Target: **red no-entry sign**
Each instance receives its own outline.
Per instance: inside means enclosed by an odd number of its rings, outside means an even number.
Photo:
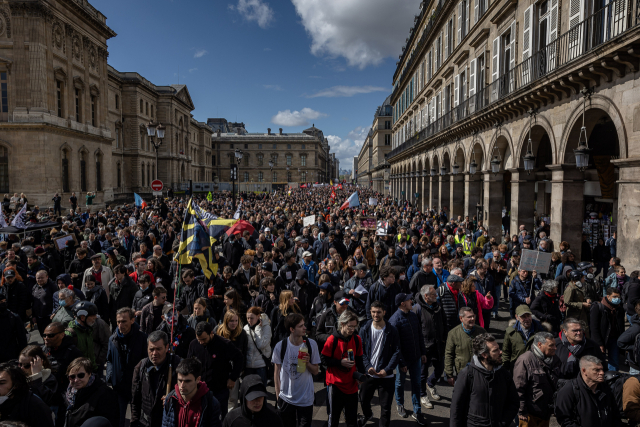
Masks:
[[[151,184],[151,187],[153,191],[162,191],[163,187],[163,185],[162,181],[158,180],[154,180]]]

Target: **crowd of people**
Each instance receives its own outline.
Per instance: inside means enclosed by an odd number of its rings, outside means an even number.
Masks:
[[[354,189],[340,186],[242,195],[239,207],[225,191],[191,199],[209,217],[245,220],[243,231],[223,233],[212,246],[208,278],[198,260],[180,265],[176,262],[188,200],[182,196],[153,200],[144,210],[134,206],[95,207],[88,193],[84,209],[75,204],[62,216],[60,196],[53,196],[54,207],[24,212],[25,220],[35,224],[51,221],[55,226],[21,235],[5,234],[0,242],[0,335],[0,421],[34,426],[233,427],[258,426],[310,427],[319,383],[325,388],[327,426],[338,427],[342,413],[347,427],[363,427],[371,422],[376,391],[380,410],[378,426],[389,427],[392,411],[427,426],[441,387],[452,387],[450,426],[548,426],[553,416],[561,426],[619,426],[624,418],[631,424],[640,423],[640,285],[637,269],[627,274],[615,252],[615,239],[596,251],[599,259],[576,259],[568,242],[551,241],[548,224],[539,220],[534,230],[521,226],[517,234],[490,235],[481,218],[450,218],[446,209],[423,212],[410,204],[358,188],[360,201],[375,198],[377,203],[342,209],[341,204]],[[548,270],[529,271],[519,268],[524,249],[552,253]],[[508,311],[509,327],[496,329],[500,305]],[[20,211],[3,205],[7,223]],[[275,399],[268,403],[268,387],[275,388]],[[405,403],[405,386],[412,401]]]

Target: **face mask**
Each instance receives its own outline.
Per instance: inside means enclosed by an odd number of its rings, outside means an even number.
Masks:
[[[612,298],[610,301],[612,304],[617,305],[620,303],[620,298],[619,298],[615,297],[617,298]]]
[[[405,275],[400,275],[399,278],[401,280],[405,280],[406,275],[405,277]]]
[[[59,306],[63,307],[66,306],[66,300],[59,300]]]

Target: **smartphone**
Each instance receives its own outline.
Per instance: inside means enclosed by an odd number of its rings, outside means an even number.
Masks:
[[[349,349],[347,353],[348,357],[348,360],[353,362],[355,360],[354,357],[354,353],[352,349]]]

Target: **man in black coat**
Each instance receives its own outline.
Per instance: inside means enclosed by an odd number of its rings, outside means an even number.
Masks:
[[[618,337],[625,331],[625,313],[622,307],[620,293],[619,289],[612,287],[606,289],[606,296],[600,302],[596,302],[592,307],[590,311],[590,326],[591,338],[603,353],[607,352],[608,358],[608,371],[618,371],[619,363],[619,350],[617,344]]]
[[[418,294],[424,285],[432,285],[437,286],[437,278],[433,272],[433,262],[432,258],[426,258],[422,260],[421,269],[416,273],[412,277],[409,285],[409,289],[412,294]]]
[[[116,327],[116,313],[121,308],[133,306],[133,301],[138,290],[137,286],[129,276],[126,267],[123,265],[116,266],[114,271],[115,277],[109,284],[109,292],[110,296],[109,303],[109,320],[113,331]]]
[[[579,359],[585,356],[595,356],[601,361],[606,359],[603,353],[593,340],[586,338],[584,328],[581,322],[573,318],[566,319],[561,328],[560,338],[556,338],[556,354],[562,363],[561,370],[563,378],[568,379],[574,378],[579,375],[580,369],[578,363]]]
[[[24,327],[23,322],[19,316],[8,309],[6,287],[0,287],[0,341],[2,344],[0,347],[0,364],[18,358],[20,352],[27,344],[27,333]]]
[[[544,282],[540,293],[531,304],[531,308],[532,314],[536,316],[541,322],[546,322],[550,324],[554,333],[559,333],[562,317],[559,307],[558,286],[557,282],[552,280]]]
[[[580,371],[577,377],[566,383],[558,392],[555,407],[555,413],[558,423],[564,427],[619,427],[623,425],[615,398],[609,386],[604,380],[604,370],[601,360],[593,356],[581,356],[580,361]]]
[[[241,405],[224,416],[223,427],[283,427],[283,420],[274,407],[267,403],[266,399],[268,396],[265,386],[258,375],[248,375],[243,380],[240,392]]]
[[[65,325],[59,322],[53,322],[46,327],[44,331],[43,338],[44,344],[42,348],[52,365],[52,373],[58,381],[58,390],[66,390],[69,384],[66,374],[68,365],[74,360],[79,357],[83,357],[82,353],[76,346],[72,337],[65,334]],[[62,398],[60,402],[52,404],[62,404]]]
[[[51,322],[51,315],[53,311],[53,299],[58,297],[58,287],[49,277],[46,271],[43,270],[36,273],[36,281],[37,283],[32,290],[32,313],[31,315],[37,325],[40,334],[42,335],[45,329]]]
[[[495,338],[492,334],[484,333],[475,337],[472,343],[474,355],[471,361],[458,375],[453,392],[450,411],[450,427],[465,427],[510,425],[519,410],[519,400],[517,392],[512,376],[506,369],[502,368],[501,350]]]
[[[241,242],[237,239],[235,235],[230,235],[228,241],[224,244],[223,249],[224,255],[228,262],[235,271],[238,267],[240,263],[241,258],[244,253],[244,247]]]
[[[15,270],[11,269],[7,269],[3,274],[5,281],[7,304],[10,311],[18,315],[23,322],[26,322],[27,318],[26,312],[31,306],[31,299],[27,287],[24,283],[17,280]]]
[[[245,358],[239,350],[228,340],[214,333],[211,324],[207,322],[200,322],[196,327],[196,339],[190,343],[187,357],[195,357],[201,361],[203,365],[202,379],[216,398],[221,404],[221,414],[224,419],[227,413],[227,403],[229,399],[229,392],[234,386],[244,368]]]

